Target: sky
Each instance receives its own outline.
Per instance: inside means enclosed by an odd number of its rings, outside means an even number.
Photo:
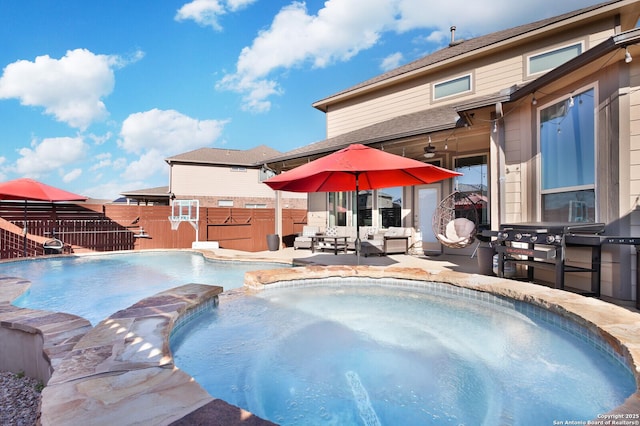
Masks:
[[[204,147],[246,150],[263,144],[283,152],[325,139],[325,115],[311,106],[314,102],[445,47],[450,40],[450,26],[457,26],[456,39],[467,39],[600,3],[596,0],[477,0],[470,2],[431,0],[330,0],[326,1],[234,0],[58,0],[0,0],[0,182],[26,176],[91,198],[114,200],[121,192],[169,185],[169,167],[164,159]]]

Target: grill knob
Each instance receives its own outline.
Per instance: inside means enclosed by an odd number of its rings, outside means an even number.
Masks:
[[[555,243],[556,239],[557,238],[553,235],[547,235],[546,240],[547,243],[551,244]]]
[[[533,235],[530,237],[530,241],[533,243],[537,241],[538,237],[537,235]]]
[[[516,233],[514,237],[515,240],[518,241],[522,239],[522,234],[518,233]]]

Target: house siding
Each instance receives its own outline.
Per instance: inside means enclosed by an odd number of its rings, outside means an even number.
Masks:
[[[174,165],[172,176],[172,190],[175,194],[182,193],[186,193],[199,196],[203,196],[215,194],[221,196],[252,196],[273,197],[275,192],[267,186],[259,182],[259,170],[255,169],[245,169],[245,171],[233,171],[229,166],[221,167],[210,167],[199,165]]]
[[[635,60],[630,64],[630,80],[629,109],[630,113],[629,128],[630,190],[627,207],[630,214],[630,235],[640,235],[640,67]],[[637,265],[638,267],[637,258],[638,254],[636,250],[632,250],[630,264],[632,285],[630,298],[638,300],[639,289]]]
[[[477,59],[460,66],[443,67],[428,74],[391,86],[381,88],[373,92],[332,104],[326,114],[327,139],[399,116],[423,110],[431,105],[456,104],[475,97],[494,94],[533,78],[526,75],[527,55],[582,41],[585,50],[613,35],[614,21],[606,19],[579,28],[560,32],[553,38],[548,37],[509,48],[483,56],[478,55]],[[468,74],[472,75],[472,91],[466,94],[436,101],[432,100],[432,84],[437,82]]]
[[[329,138],[355,130],[402,115],[424,110],[431,95],[430,87],[427,80],[423,78],[410,81],[392,88],[388,88],[374,94],[365,95],[357,99],[344,102],[332,107],[326,114],[327,130],[327,137]]]

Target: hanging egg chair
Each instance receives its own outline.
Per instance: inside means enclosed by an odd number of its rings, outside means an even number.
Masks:
[[[476,203],[471,200],[467,194],[458,191],[457,190],[443,199],[439,204],[434,213],[432,221],[433,232],[440,243],[447,247],[454,248],[464,248],[470,245],[475,241],[479,223],[479,217]]]

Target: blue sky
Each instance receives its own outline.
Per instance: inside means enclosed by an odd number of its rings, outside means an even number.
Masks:
[[[338,0],[301,2],[273,0],[163,0],[155,1],[99,0],[4,0],[0,1],[0,181],[26,176],[93,198],[116,199],[122,191],[168,185],[168,170],[164,158],[204,147],[246,149],[263,144],[284,152],[325,138],[325,116],[310,104],[348,87],[444,47],[448,42],[450,25],[457,26],[456,38],[469,38],[599,3],[592,0],[479,0],[464,2],[425,0]]]

